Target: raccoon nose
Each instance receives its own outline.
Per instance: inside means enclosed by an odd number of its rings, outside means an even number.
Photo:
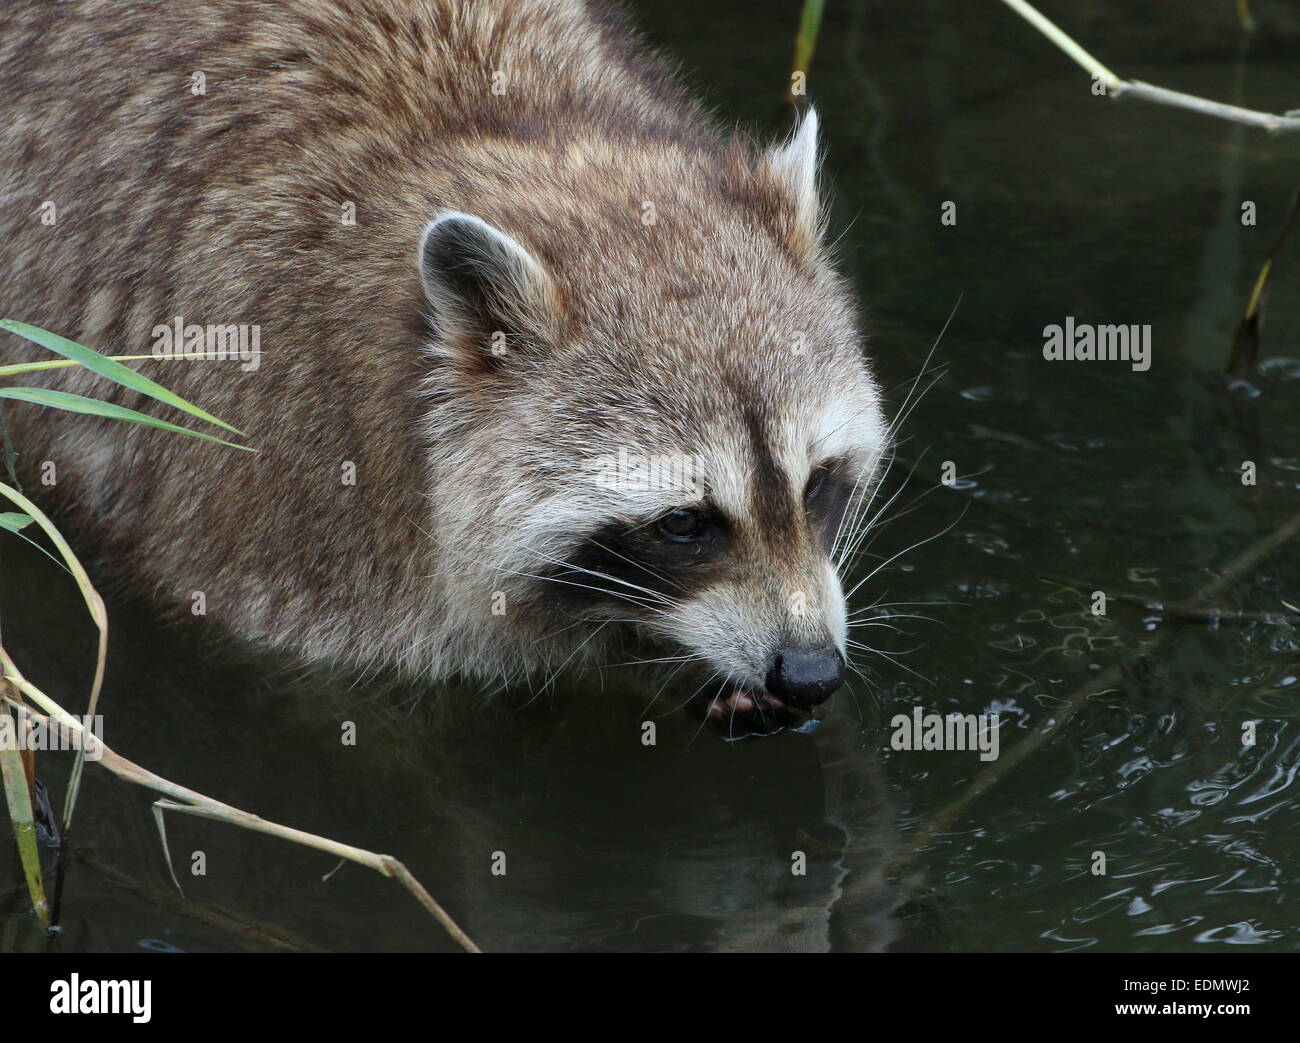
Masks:
[[[765,687],[772,694],[793,703],[811,706],[820,705],[843,684],[844,664],[842,656],[833,645],[811,649],[788,647],[781,650],[775,658],[765,680]]]

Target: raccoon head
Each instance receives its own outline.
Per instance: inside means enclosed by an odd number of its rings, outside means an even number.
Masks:
[[[690,704],[731,734],[802,724],[842,684],[846,663],[846,608],[834,553],[874,485],[888,435],[878,390],[864,359],[851,294],[826,259],[817,189],[817,121],[810,111],[789,143],[767,150],[734,143],[728,150],[603,151],[597,143],[557,160],[544,185],[491,216],[446,211],[426,225],[418,262],[435,329],[430,432],[434,464],[436,530],[444,547],[466,550],[447,559],[481,640],[464,637],[469,660],[527,667],[606,659],[619,644],[646,648],[689,678]],[[505,604],[494,619],[485,608],[494,590]]]

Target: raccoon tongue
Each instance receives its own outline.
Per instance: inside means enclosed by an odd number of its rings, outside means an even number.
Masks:
[[[736,689],[732,693],[726,700],[729,706],[738,712],[743,713],[751,712],[755,708],[756,702],[753,694],[743,689]]]
[[[713,697],[707,707],[707,716],[715,720],[730,716],[740,710],[739,701],[744,697],[748,708],[752,708],[753,704],[752,696],[741,689],[734,689],[725,694],[720,693]]]
[[[735,688],[728,694],[715,696],[707,711],[712,718],[728,716],[734,713],[743,714],[751,713],[757,708],[766,708],[778,701],[766,693],[757,693],[741,688]]]

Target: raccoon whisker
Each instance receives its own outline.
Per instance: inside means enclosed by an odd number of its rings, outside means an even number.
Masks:
[[[659,658],[639,659],[607,664],[601,666],[618,667],[624,667],[676,662],[685,663],[704,661],[706,657],[696,654],[695,655],[673,656]]]
[[[365,665],[359,673],[354,676],[347,689],[349,692],[354,691],[359,688],[363,688],[379,668],[377,663],[371,663]],[[307,676],[310,666],[307,666],[304,670],[299,673],[299,681]]]
[[[865,207],[860,209],[848,223],[841,233],[831,242],[827,248],[828,252],[833,252],[838,246],[840,242],[853,228],[864,211]]]
[[[864,542],[863,538],[873,531],[878,533],[896,521],[919,509],[921,505],[920,501],[937,490],[939,486],[934,486],[926,489],[895,514],[884,520],[874,521],[860,533],[846,557],[851,556],[855,558],[867,555],[876,538],[875,534]]]
[[[928,368],[929,355],[916,375],[916,376],[910,379],[913,384],[933,373],[939,373],[946,372],[947,363],[941,363],[932,368]],[[890,388],[891,392],[906,385],[909,381],[907,378]]]
[[[766,728],[767,722],[767,713],[761,700],[756,703],[760,719]],[[733,719],[734,717],[734,708],[733,710]]]
[[[862,649],[876,655],[883,657],[894,665],[907,671],[933,687],[934,681],[901,662],[895,657],[899,655],[911,654],[924,646],[917,646],[912,649],[901,652],[891,653],[861,644]]]
[[[649,702],[641,709],[641,719],[645,720],[646,714],[650,712],[650,707],[655,705],[659,698],[680,672],[686,668],[686,663],[681,663],[681,665],[674,667],[668,671],[668,675],[655,691]],[[693,699],[699,693],[699,689],[704,688],[710,679],[706,678],[702,683],[689,697],[681,706],[676,706],[669,710],[667,714],[660,714],[658,718],[652,718],[655,720],[674,714]]]
[[[602,595],[607,594],[633,604],[646,611],[666,616],[668,614],[656,607],[630,595],[554,577],[522,572],[505,568],[504,566],[492,566],[495,570],[526,578],[572,586],[593,591]],[[435,638],[437,634],[430,634],[412,645],[407,655],[413,655],[417,649]],[[566,627],[550,635],[545,635],[535,640],[534,645],[570,628]],[[619,621],[614,619],[605,619],[605,623]],[[576,626],[581,620],[570,625]],[[585,644],[589,636],[579,647]],[[596,627],[597,631],[602,627]]]
[[[848,526],[850,536],[838,559],[841,564],[853,556],[868,533],[873,529],[887,523],[881,523],[879,519],[902,494],[906,488],[906,479],[882,506],[876,509],[873,513],[869,513],[896,460],[896,456],[891,454],[886,470],[871,492],[871,497],[855,510]],[[926,448],[908,475],[909,479],[930,449]],[[936,487],[932,487],[924,492],[932,492]]]
[[[829,554],[833,562],[838,566],[843,558],[839,554],[842,542],[856,530],[861,512],[868,501],[867,496],[870,491],[872,499],[888,477],[894,458],[891,454],[878,480],[864,486],[864,482],[868,481],[869,476],[865,473],[859,476],[850,494],[848,504],[833,539]],[[859,487],[863,490],[859,496]]]
[[[874,654],[885,654],[874,648],[861,642],[853,641],[848,641],[847,644],[857,649]],[[898,655],[906,655],[916,651],[923,646],[919,645],[911,649],[891,652],[887,654]],[[899,631],[901,634],[906,632]],[[905,636],[913,636],[909,634]]]
[[[565,568],[572,568],[576,571],[596,579],[619,583],[640,595],[636,599],[639,603],[650,604],[657,604],[671,607],[675,604],[672,599],[663,596],[657,592],[597,571],[573,566],[566,564]],[[594,591],[603,591],[604,588],[590,587]],[[553,579],[558,582],[562,580],[557,577],[542,577]],[[617,592],[611,591],[604,591],[617,596]]]
[[[630,582],[589,569],[546,554],[535,548],[526,548],[544,562],[587,574],[595,578],[616,583],[641,592],[662,604],[671,605],[672,601],[659,593]],[[614,596],[621,596],[616,592],[563,580],[557,577],[543,576],[510,569],[506,566],[490,564],[478,561],[465,554],[459,554],[460,559],[471,564],[488,567],[494,570],[525,578],[569,584],[598,593],[608,593]],[[640,599],[624,596],[623,599],[646,608],[651,608]],[[426,536],[432,539],[431,535],[417,524],[413,522]],[[491,533],[489,526],[480,524],[481,530]]]
[[[874,476],[874,472],[866,472],[858,478],[850,495],[848,508],[845,513],[847,523],[843,519],[832,543],[830,555],[837,565],[847,558],[851,550],[837,556],[837,548],[846,534],[857,534],[851,537],[856,544],[871,526],[870,520],[859,530],[860,520],[864,512],[869,510],[880,490],[884,485],[895,460],[893,440],[902,424],[906,421],[916,406],[943,376],[945,371],[940,371],[921,392],[913,398],[917,386],[926,373],[929,361],[938,344],[936,339],[900,410],[887,429],[883,441],[889,447],[889,458],[878,479],[871,483],[858,495],[859,486]],[[851,421],[850,416],[840,427]],[[890,502],[901,492],[901,487]],[[871,499],[866,498],[869,490]]]
[[[512,572],[512,574],[545,582],[550,582],[570,586],[600,594],[615,597],[654,613],[664,616],[668,613],[633,595],[609,590],[591,585],[563,579],[556,577],[517,572]]]
[[[533,549],[532,552],[545,561],[560,567],[573,570],[603,580],[617,583],[630,589],[641,592],[659,603],[670,606],[674,601],[661,593],[623,579],[616,577],[569,562],[543,554],[540,550]]]
[[[598,635],[602,628],[598,627],[579,643],[559,665],[549,670],[540,688],[534,692],[530,690],[530,697],[518,708],[521,710],[525,709],[548,692],[548,688],[552,688],[564,669],[573,658],[578,655],[585,646]]]
[[[863,585],[875,577],[882,570],[906,554],[942,536],[948,535],[966,515],[966,511],[962,510],[961,514],[933,536],[929,536],[910,545],[887,558],[855,583],[845,596],[846,601],[853,597]]]
[[[608,621],[598,626],[572,650],[568,656],[552,671],[540,690],[529,698],[520,708],[521,710],[528,707],[551,687],[558,678],[563,670],[574,657],[608,625]]]
[[[894,446],[888,442],[889,435],[887,431],[886,441],[879,453],[879,459],[885,459],[884,467],[880,469],[879,478],[873,482],[869,481],[875,476],[874,470],[860,474],[855,483],[854,488],[850,496],[849,506],[852,510],[846,509],[846,517],[857,518],[863,501],[869,491],[874,495],[886,479],[895,459]],[[868,482],[867,486],[862,488],[862,495],[857,495],[864,482]],[[845,528],[843,520],[841,520],[840,532]],[[841,533],[837,532],[837,540]]]
[[[927,601],[925,602],[897,602],[887,603],[877,602],[859,611],[870,611],[880,608],[934,606],[953,607],[951,606],[969,607],[969,603],[952,601]]]
[[[899,412],[887,429],[887,437],[891,446],[898,444],[893,441],[910,415],[926,396],[947,373],[946,365],[927,371],[928,356],[926,362],[918,374]],[[914,395],[917,386],[923,378],[928,377],[932,372],[934,375],[920,392]]]
[[[571,581],[564,580],[559,578],[528,573],[508,569],[502,566],[493,566],[498,571],[502,571],[512,575],[533,579],[545,582],[552,582],[564,585],[568,585],[592,591],[604,595],[609,595],[631,603],[646,611],[665,616],[669,615],[662,610],[630,595],[625,594]],[[414,643],[408,651],[408,656],[413,655],[418,648],[436,638],[438,634],[430,634]],[[544,635],[534,640],[533,645],[553,637],[567,629],[587,620],[580,620],[550,635]],[[608,618],[604,622],[626,622],[628,621]]]
[[[924,375],[932,357],[956,314],[964,295],[960,293],[925,359],[917,376],[913,381],[900,413],[908,410],[908,405],[917,386]],[[897,417],[890,427],[891,436],[901,425],[901,420]]]
[[[553,576],[549,576],[512,570],[502,566],[492,566],[498,571],[525,578],[571,586],[601,594],[615,597],[666,617],[667,613],[642,599],[635,596]],[[615,577],[607,577],[602,574],[583,569],[577,569],[581,572],[586,572],[597,578],[604,578],[617,581]],[[665,605],[672,602],[664,600]]]
[[[867,607],[860,612],[851,613],[848,617],[848,621],[853,622],[867,619],[908,618],[920,618],[935,622],[940,622],[931,617],[910,613],[891,611],[894,607],[912,607],[912,603],[900,603],[885,605],[878,604]],[[877,615],[870,617],[865,617],[862,613],[868,611],[877,611]],[[918,603],[924,605],[930,603]]]
[[[485,695],[485,701],[490,702],[497,696],[509,689],[511,680],[503,668],[496,674],[500,679],[500,683]]]
[[[714,677],[708,679],[696,689],[686,701],[681,704],[677,709],[681,709],[688,705],[690,701],[697,697],[699,693],[710,683],[718,683],[721,679],[724,683],[731,683],[727,680]],[[688,749],[694,743],[706,726],[708,722],[708,714],[706,712],[698,727],[686,745]]]
[[[850,620],[847,625],[851,628],[862,626],[885,626],[889,624],[876,621],[892,619],[917,619],[937,623],[942,622],[932,617],[916,614],[900,614],[891,613],[860,620]]]
[[[958,300],[926,357],[917,376],[913,379],[912,384],[898,414],[890,424],[884,438],[884,444],[892,447],[894,438],[919,403],[946,373],[942,368],[918,395],[915,391],[926,374],[929,363],[939,343],[956,313],[961,300],[960,295]],[[872,493],[872,503],[876,493],[883,484],[895,459],[891,452],[890,461]],[[859,515],[855,510],[850,528],[856,526]]]
[[[865,539],[872,531],[882,529],[896,518],[915,508],[920,499],[939,488],[935,486],[926,489],[897,514],[886,521],[881,521],[882,517],[893,505],[907,488],[905,480],[893,494],[861,523],[855,522],[858,527],[841,552],[839,562],[842,567],[871,544]],[[874,492],[872,499],[865,507],[869,511],[875,498]]]
[[[879,483],[872,489],[870,499],[864,499],[855,512],[849,528],[850,535],[836,560],[838,566],[842,567],[856,552],[858,548],[881,514],[893,504],[906,488],[905,484],[901,485],[881,507],[870,513],[875,500],[894,461],[891,456],[889,467]],[[860,520],[865,513],[865,521]]]
[[[882,705],[884,694],[883,689],[876,683],[859,667],[850,660],[847,665],[857,677],[861,679],[866,686],[871,697],[877,705]],[[857,705],[860,721],[864,719],[860,705]]]
[[[860,726],[864,726],[866,722],[866,717],[861,702],[850,687],[847,687],[843,690],[845,694],[849,695],[853,703],[853,707],[858,716]]]
[[[541,643],[586,623],[608,622],[633,624],[641,622],[637,619],[600,616],[582,616],[575,618],[573,622],[552,632],[540,636],[534,639],[533,644]]]
[[[917,542],[891,556],[875,568],[869,574],[858,581],[849,593],[844,596],[847,601],[860,587],[871,579],[883,569],[903,555],[946,534],[954,528],[964,517],[966,512],[964,508],[957,518],[941,531]]]
[[[619,584],[642,593],[660,604],[672,606],[672,600],[657,592],[628,581],[577,565],[547,554],[536,548],[524,548],[530,553],[547,563],[586,574],[598,579]],[[514,571],[500,565],[491,565],[487,567],[515,575],[542,580],[552,580],[556,582],[566,582],[555,577],[540,576]],[[602,591],[598,588],[587,588],[600,593],[615,593],[611,591]],[[485,525],[480,524],[480,528],[491,534],[491,529]],[[463,556],[464,560],[468,560],[475,564],[485,564]]]
[[[886,431],[886,444],[893,448],[911,439],[906,439],[901,442],[896,441],[898,433],[917,406],[946,374],[946,366],[937,367],[933,370],[928,370],[929,360],[938,344],[937,339],[935,343],[917,375],[898,413],[891,422]],[[917,389],[923,379],[931,374],[935,375],[918,394]]]
[[[718,679],[715,677],[707,677],[695,690],[680,703],[672,708],[664,714],[652,719],[656,720],[674,714],[678,712],[690,704],[699,694],[703,690],[711,683],[716,683]],[[683,666],[678,668],[665,683],[655,697],[656,700],[673,677],[684,668],[684,663]],[[701,727],[702,729],[706,721],[701,721]],[[693,735],[691,742],[695,741]]]
[[[937,491],[941,486],[931,486],[921,492],[895,514],[881,521],[881,516],[896,500],[903,487],[880,508],[859,534],[856,535],[852,544],[846,551],[845,560],[851,555],[855,557],[866,553],[874,542],[876,536],[863,542],[868,533],[873,530],[880,531],[897,520],[918,509],[922,500],[927,496]]]
[[[938,491],[942,486],[935,485],[926,488],[897,513],[887,519],[878,521],[874,520],[867,525],[862,532],[858,534],[855,542],[859,541],[872,529],[882,529],[897,520],[919,509],[924,498]],[[958,477],[976,477],[988,472],[986,469]],[[893,503],[893,497],[889,503],[885,504],[878,513],[879,515]],[[870,546],[869,541],[863,549]]]
[[[906,481],[914,476],[928,449],[927,449],[918,460],[912,471],[909,472],[898,492],[885,504],[880,507],[866,526],[866,530],[882,527],[918,508],[922,500],[944,486],[938,485],[932,485],[928,486],[915,496],[893,516],[886,520],[881,520],[884,514],[906,487]],[[865,532],[858,535],[865,535]]]
[[[590,537],[589,542],[607,552],[615,555],[628,563],[640,568],[659,579],[676,587],[684,593],[689,593],[683,585],[670,577],[610,548],[607,547]]]
[[[892,469],[896,457],[892,451],[889,460],[879,480],[872,486],[870,500],[864,495],[851,512],[846,512],[849,524],[842,523],[833,542],[831,555],[838,568],[853,555],[869,531],[881,524],[878,519],[898,497],[906,486],[904,482],[889,500],[864,522],[860,521],[863,514],[869,511]],[[929,360],[928,355],[926,362],[915,380],[901,411],[891,424],[886,434],[886,443],[890,444],[900,426],[905,422],[917,405],[944,375],[942,371],[913,400],[912,396]],[[841,535],[847,531],[850,535],[842,551],[837,554],[836,549],[841,540]],[[918,460],[911,473],[914,473],[928,451],[928,447]],[[939,488],[933,485],[922,496]],[[931,350],[931,356],[938,341]]]
[[[684,663],[669,671],[663,682],[640,713],[640,719],[644,720],[646,715],[654,704],[672,682],[681,672],[687,664]],[[669,713],[677,712],[674,710],[670,710]],[[705,684],[708,683],[706,678]],[[703,688],[703,684],[699,687]]]
[[[880,622],[864,621],[866,622],[852,624],[850,629],[861,627],[868,627],[885,628],[890,629],[896,632],[903,633],[901,628],[888,623]],[[846,639],[846,643],[853,644],[851,640]]]
[[[584,624],[597,621],[590,617],[582,617],[554,631],[539,636],[530,643],[534,645],[551,640],[566,632]]]

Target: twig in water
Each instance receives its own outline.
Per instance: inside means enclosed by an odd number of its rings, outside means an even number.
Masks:
[[[7,695],[4,702],[47,722],[52,718],[76,736],[79,750],[91,749],[99,754],[102,766],[119,777],[157,792],[164,797],[158,804],[166,810],[175,811],[236,825],[316,849],[361,864],[385,876],[398,880],[443,927],[465,951],[475,953],[481,951],[400,861],[388,855],[371,852],[266,820],[169,781],[118,755],[92,734],[88,734],[81,721],[69,714],[56,702],[23,677],[7,653],[0,646],[0,665],[4,677],[25,699],[47,712],[47,718]]]
[[[1212,117],[1240,123],[1266,130],[1270,133],[1300,132],[1300,114],[1290,113],[1279,115],[1243,108],[1156,86],[1140,81],[1123,79],[1109,69],[1045,16],[1025,0],[1002,0],[1006,5],[1019,14],[1097,80],[1105,85],[1107,94],[1112,100],[1128,97],[1196,112]]]
[[[134,893],[142,899],[173,914],[184,916],[204,926],[224,931],[253,943],[291,952],[328,952],[276,925],[253,919],[220,906],[199,904],[169,890],[135,878],[116,867],[101,861],[93,854],[85,850],[77,850],[69,855],[70,859],[118,888]]]
[[[1053,739],[1094,694],[1120,686],[1127,668],[1169,639],[1169,631],[1155,636],[1152,640],[1074,691],[1053,712],[1051,716],[978,774],[958,797],[927,818],[909,841],[899,849],[892,864],[890,875],[897,877],[921,850],[977,799],[1008,775],[1026,759]],[[1187,604],[1199,608],[1216,597],[1280,546],[1300,536],[1300,513],[1296,513],[1279,528],[1258,540],[1227,565],[1220,576],[1197,591]],[[852,886],[851,878],[845,885],[846,890]]]
[[[1182,622],[1218,624],[1258,624],[1300,626],[1300,612],[1258,612],[1227,609],[1216,606],[1199,607],[1181,603],[1162,601],[1129,593],[1104,591],[1106,598]],[[1102,589],[1100,585],[1040,575],[1041,581],[1087,596],[1090,591]]]

